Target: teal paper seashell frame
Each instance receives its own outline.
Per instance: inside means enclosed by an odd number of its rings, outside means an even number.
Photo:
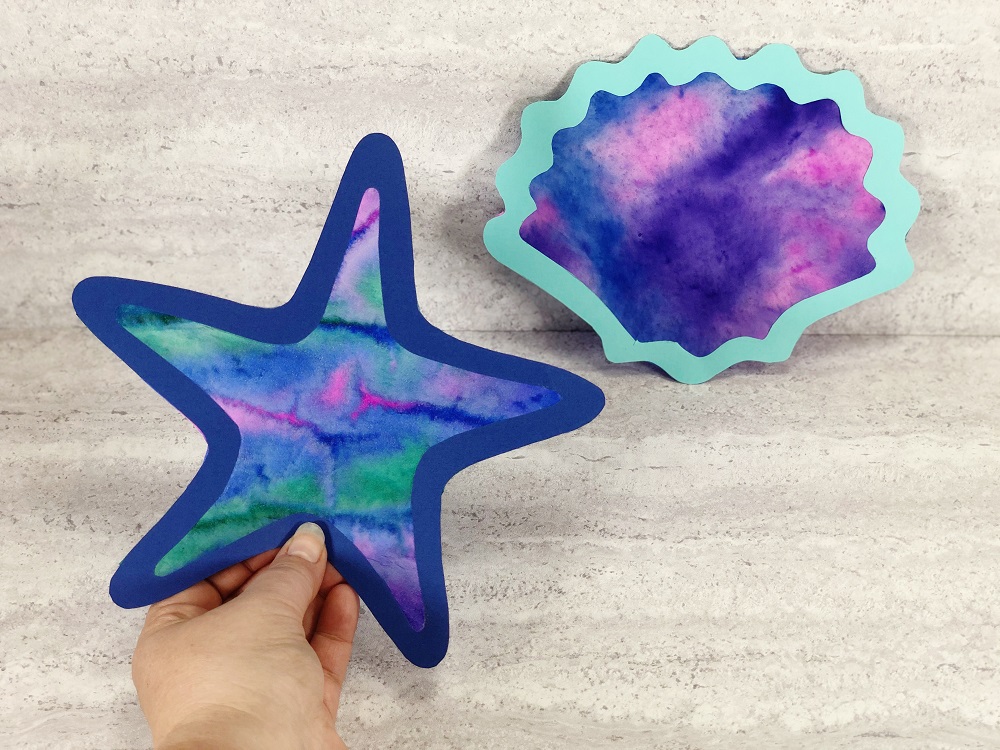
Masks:
[[[488,222],[483,233],[486,247],[496,259],[555,297],[590,324],[601,338],[609,362],[649,361],[683,383],[701,383],[740,361],[778,362],[787,359],[805,328],[819,319],[900,285],[912,274],[913,264],[904,241],[920,210],[916,189],[900,175],[899,165],[903,152],[903,131],[897,123],[870,113],[865,105],[862,85],[854,73],[844,70],[823,74],[807,71],[792,46],[769,44],[748,58],[736,58],[719,37],[703,37],[685,49],[675,49],[655,34],[642,38],[630,54],[618,63],[592,61],[579,66],[565,94],[557,100],[535,102],[526,107],[521,118],[522,142],[514,155],[498,169],[496,181],[506,212]],[[764,339],[742,336],[728,340],[706,356],[695,356],[673,341],[636,341],[600,298],[571,273],[527,243],[520,235],[521,224],[537,209],[529,190],[530,182],[553,166],[553,138],[558,131],[579,125],[587,115],[592,96],[601,90],[620,97],[634,92],[652,72],[661,74],[671,86],[689,83],[703,73],[715,73],[735,89],[745,90],[764,84],[776,84],[798,105],[829,98],[839,106],[844,130],[869,142],[874,155],[863,180],[864,188],[885,206],[885,218],[868,239],[868,249],[875,261],[875,270],[850,282],[802,300],[782,312]]]

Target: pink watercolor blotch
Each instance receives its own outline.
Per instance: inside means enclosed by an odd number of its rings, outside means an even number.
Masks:
[[[287,433],[288,428],[310,428],[314,427],[310,421],[299,418],[294,412],[286,412],[270,411],[239,400],[231,399],[216,395],[212,397],[239,428],[242,433]]]
[[[779,169],[764,178],[764,183],[776,179],[786,179],[793,180],[803,185],[827,188],[847,189],[853,192],[863,191],[861,184],[872,159],[873,154],[871,146],[866,140],[842,130],[831,130],[825,134],[817,145],[800,149],[790,154]],[[865,192],[871,202],[879,202]]]
[[[654,185],[664,174],[688,160],[701,149],[704,141],[716,137],[722,132],[724,124],[720,113],[711,107],[704,97],[693,94],[681,96],[678,89],[669,96],[638,113],[630,120],[609,125],[583,146],[609,176],[627,175],[631,187],[642,189]]]
[[[320,395],[320,402],[326,406],[336,408],[345,406],[348,398],[351,393],[349,389],[354,376],[354,365],[352,361],[347,361],[340,365],[330,374],[325,387]]]
[[[360,403],[350,415],[350,419],[355,421],[368,410],[374,408],[379,408],[399,413],[404,413],[412,411],[420,407],[420,403],[415,401],[401,401],[384,398],[367,390],[364,384],[359,383],[358,388],[361,398]]]

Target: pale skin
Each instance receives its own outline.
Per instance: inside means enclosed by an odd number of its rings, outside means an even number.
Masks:
[[[336,730],[337,713],[359,613],[359,597],[328,562],[322,530],[314,524],[304,524],[281,549],[268,551],[223,571],[170,598],[151,606],[134,653],[132,670],[140,705],[151,728],[154,750],[274,750],[347,749]]]

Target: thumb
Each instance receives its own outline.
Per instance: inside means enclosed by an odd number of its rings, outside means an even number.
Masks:
[[[326,569],[327,553],[324,533],[321,527],[309,521],[299,526],[293,535],[279,551],[271,564],[251,579],[240,597],[247,604],[253,603],[275,613],[284,613],[301,623],[308,607],[317,595]]]

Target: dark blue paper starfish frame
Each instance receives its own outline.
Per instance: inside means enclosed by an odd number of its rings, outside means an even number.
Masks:
[[[348,164],[312,258],[291,300],[276,308],[257,308],[179,288],[111,277],[88,278],[77,286],[72,299],[78,315],[98,338],[202,431],[209,445],[204,463],[182,495],[124,559],[109,585],[112,599],[122,607],[144,606],[174,594],[224,568],[283,543],[300,523],[310,520],[320,523],[326,532],[330,559],[355,589],[401,652],[417,666],[434,666],[446,653],[449,631],[440,539],[440,502],[444,487],[453,475],[477,461],[578,428],[593,419],[605,405],[602,391],[588,381],[555,367],[494,352],[456,340],[430,325],[418,310],[414,281],[410,212],[401,157],[391,138],[373,133],[360,141]],[[547,388],[560,394],[560,400],[550,407],[454,436],[430,448],[417,466],[411,500],[416,561],[426,617],[423,629],[413,631],[387,586],[367,560],[341,532],[321,518],[301,513],[279,520],[227,546],[205,553],[188,565],[163,577],[153,573],[157,564],[195,524],[222,493],[235,465],[240,445],[239,428],[202,389],[124,329],[117,320],[121,305],[134,305],[211,326],[250,339],[278,345],[296,343],[309,334],[319,322],[346,251],[362,196],[368,188],[377,188],[380,198],[379,248],[385,314],[390,334],[405,348],[418,355],[470,371]]]

